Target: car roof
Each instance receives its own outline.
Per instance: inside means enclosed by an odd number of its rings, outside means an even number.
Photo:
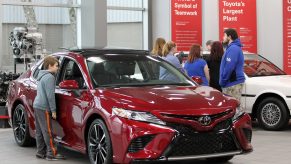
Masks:
[[[149,51],[145,50],[126,49],[97,49],[91,48],[89,49],[78,49],[70,50],[69,52],[77,53],[85,57],[95,56],[109,54],[126,54],[143,55],[149,55]]]
[[[252,53],[247,51],[243,51],[243,54],[248,55],[258,55],[260,54]],[[210,54],[210,51],[202,51],[204,52],[201,54],[206,54],[204,55]],[[189,51],[181,51],[185,54],[189,54]],[[177,56],[180,52],[177,52],[179,53],[176,53]]]

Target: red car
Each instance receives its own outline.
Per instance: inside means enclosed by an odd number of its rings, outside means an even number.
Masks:
[[[237,101],[209,87],[200,86],[193,80],[182,73],[169,63],[157,57],[150,56],[148,51],[137,50],[91,49],[82,49],[68,52],[52,54],[60,60],[60,69],[56,76],[57,122],[52,123],[55,127],[55,140],[64,146],[88,155],[92,163],[131,163],[145,161],[166,161],[187,160],[204,158],[217,161],[228,161],[235,155],[252,152],[251,138],[252,134],[251,119],[249,115],[241,111]],[[11,83],[8,95],[7,105],[16,142],[21,146],[28,146],[32,144],[35,136],[34,111],[32,105],[36,95],[37,82],[36,78],[44,62],[40,60],[29,70]]]

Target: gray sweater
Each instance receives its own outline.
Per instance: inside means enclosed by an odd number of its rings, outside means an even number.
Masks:
[[[46,70],[40,70],[40,71],[37,78],[38,83],[37,86],[37,94],[33,104],[33,108],[35,109],[46,110],[50,112],[54,112],[56,111],[55,92],[55,77],[53,74]]]

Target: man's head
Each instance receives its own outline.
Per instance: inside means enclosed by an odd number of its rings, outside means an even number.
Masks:
[[[213,42],[212,40],[208,40],[206,43],[206,47],[208,51],[211,51],[211,47]]]
[[[226,29],[224,32],[224,36],[223,41],[224,44],[228,44],[237,39],[238,37],[237,31],[234,29],[228,28],[230,29]]]
[[[44,58],[44,62],[43,66],[45,70],[47,70],[52,73],[57,73],[59,66],[59,62],[55,57],[51,56],[48,56]]]

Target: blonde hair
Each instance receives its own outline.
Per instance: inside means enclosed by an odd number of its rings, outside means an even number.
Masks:
[[[153,49],[151,53],[156,56],[162,56],[162,54],[163,46],[164,46],[166,42],[165,39],[161,38],[157,38],[153,47]]]
[[[166,43],[163,48],[162,55],[165,56],[168,54],[170,53],[168,52],[170,52],[172,48],[176,47],[176,44],[174,42],[170,41]]]
[[[54,66],[57,62],[59,64],[58,58],[57,60],[56,58],[52,56],[48,56],[44,58],[44,62],[43,67],[46,71],[49,67],[50,66]]]

